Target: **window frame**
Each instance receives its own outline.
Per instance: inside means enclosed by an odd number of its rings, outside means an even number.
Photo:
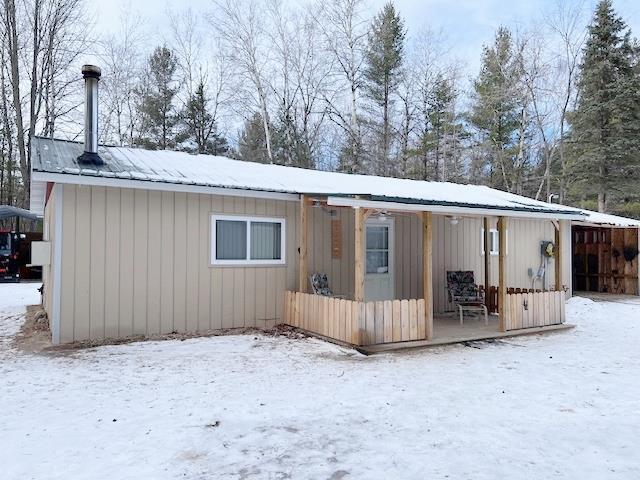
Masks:
[[[499,230],[490,227],[490,237],[491,241],[490,256],[499,256]],[[484,241],[485,229],[481,228],[480,242],[481,250],[481,256],[485,256]],[[505,229],[506,250],[505,255],[508,255],[509,251],[508,247],[509,231]]]
[[[282,217],[250,216],[244,215],[226,215],[213,213],[210,217],[211,218],[210,233],[211,236],[210,241],[211,246],[210,257],[210,266],[278,266],[286,264],[286,219]],[[216,259],[217,220],[244,222],[246,226],[246,259]],[[274,223],[280,224],[280,259],[250,259],[251,251],[251,222]]]

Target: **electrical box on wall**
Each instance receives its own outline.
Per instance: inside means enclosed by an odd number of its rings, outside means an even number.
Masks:
[[[542,241],[541,244],[541,254],[547,257],[554,257],[555,255],[555,246],[553,242],[549,241]]]
[[[50,242],[44,241],[35,241],[31,243],[31,261],[30,266],[46,266],[50,264],[51,245]]]

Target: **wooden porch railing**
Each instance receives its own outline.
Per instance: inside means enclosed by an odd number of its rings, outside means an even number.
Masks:
[[[285,291],[284,323],[317,334],[358,346],[426,339],[431,335],[425,317],[425,299],[397,300],[362,302],[297,292]]]
[[[485,291],[484,286],[480,285],[479,287],[481,292],[487,297],[488,301],[487,308],[490,313],[499,313],[499,303],[498,286],[490,286],[488,291]],[[535,293],[541,293],[545,290],[537,289],[517,288],[509,287],[507,290],[507,294]]]
[[[566,295],[565,291],[540,291],[536,292],[516,293],[507,294],[507,298],[505,316],[505,328],[507,331],[560,324],[565,322],[565,305]]]

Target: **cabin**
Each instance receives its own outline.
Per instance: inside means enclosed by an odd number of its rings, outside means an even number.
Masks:
[[[181,333],[205,333],[222,329],[289,325],[332,341],[377,351],[402,346],[429,345],[558,329],[565,325],[565,299],[572,294],[572,221],[585,221],[589,215],[576,208],[542,202],[486,187],[347,174],[239,161],[222,157],[97,145],[97,86],[100,75],[98,67],[84,66],[86,103],[84,143],[37,137],[31,139],[32,157],[31,211],[44,216],[44,239],[50,256],[43,263],[43,305],[49,317],[53,343]],[[453,279],[464,278],[481,301],[463,303]]]

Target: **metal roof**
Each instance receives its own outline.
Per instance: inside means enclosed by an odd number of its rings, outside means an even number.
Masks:
[[[122,186],[141,183],[140,188],[154,184],[156,189],[161,183],[166,191],[181,185],[253,191],[316,195],[362,197],[390,202],[426,205],[438,205],[488,209],[499,211],[539,213],[549,215],[583,217],[581,210],[563,205],[551,204],[483,186],[423,181],[322,171],[235,160],[224,157],[208,155],[194,155],[184,152],[149,150],[137,148],[109,146],[100,146],[98,152],[104,162],[104,166],[87,168],[78,165],[76,159],[83,151],[83,143],[34,136],[32,140],[32,169],[34,182],[51,181],[51,176],[62,175],[68,183],[96,183],[97,179],[110,180],[109,184],[121,182]]]
[[[13,206],[5,205],[0,205],[0,220],[16,217],[23,218],[31,220],[38,220],[39,218],[37,215],[28,210]]]

